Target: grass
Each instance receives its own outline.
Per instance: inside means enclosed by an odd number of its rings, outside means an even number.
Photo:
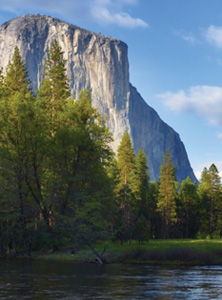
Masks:
[[[141,245],[134,241],[125,243],[121,246],[118,242],[113,243],[99,244],[95,247],[98,252],[102,253],[105,245],[107,248],[104,257],[108,263],[136,263],[159,264],[189,265],[203,265],[222,264],[222,240],[205,240],[183,239],[169,239],[167,240],[151,240],[148,242]],[[41,255],[40,258],[47,259],[63,260],[82,261],[94,261],[95,257],[90,249],[85,248],[74,255],[71,255],[70,252],[57,253],[45,255]]]

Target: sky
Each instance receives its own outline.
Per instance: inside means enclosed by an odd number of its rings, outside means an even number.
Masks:
[[[222,175],[222,0],[216,0],[70,0],[40,0],[36,1],[30,0],[0,0],[0,24],[13,18],[26,14],[42,14],[52,16],[86,29],[122,40],[128,45],[128,54],[130,69],[130,81],[137,89],[146,102],[157,111],[162,120],[172,127],[179,135],[186,148],[189,159],[194,172],[199,180],[204,167],[209,168],[213,162]]]

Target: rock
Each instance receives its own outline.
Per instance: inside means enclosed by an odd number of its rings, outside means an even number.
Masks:
[[[111,146],[116,152],[123,134],[127,130],[132,137],[135,153],[141,148],[144,149],[147,155],[150,175],[152,180],[158,180],[159,174],[159,170],[166,148],[170,152],[176,171],[177,180],[181,181],[188,176],[194,181],[197,181],[190,165],[185,148],[178,134],[170,127],[161,120],[156,112],[145,102],[137,91],[129,82],[129,68],[127,52],[127,45],[120,40],[94,33],[51,17],[38,15],[26,15],[14,19],[0,26],[0,65],[5,69],[14,52],[14,47],[18,46],[21,54],[25,60],[28,72],[34,89],[38,88],[42,79],[43,66],[52,42],[56,39],[64,52],[64,57],[67,61],[66,66],[72,93],[74,97],[77,97],[80,90],[87,88],[91,90],[93,98],[93,106],[97,108],[102,115],[106,116],[107,124],[113,135],[114,141]]]

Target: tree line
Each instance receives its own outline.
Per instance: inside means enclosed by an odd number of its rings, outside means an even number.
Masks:
[[[122,243],[131,240],[136,240],[141,243],[152,238],[165,238],[222,237],[222,189],[218,170],[214,164],[208,169],[204,169],[199,185],[187,178],[179,184],[176,180],[175,169],[171,160],[170,153],[166,150],[160,170],[159,182],[150,182],[148,165],[145,153],[142,149],[135,155],[129,134],[125,131],[115,156],[110,147],[112,136],[105,124],[105,122],[96,109],[92,107],[91,95],[88,90],[81,91],[77,100],[72,98],[65,67],[65,62],[61,48],[55,39],[49,51],[49,58],[45,61],[44,76],[38,91],[32,91],[24,61],[16,47],[12,58],[5,71],[0,71],[0,254],[16,255],[20,253],[30,255],[32,251],[39,251],[43,249],[57,250],[70,247],[74,253],[83,245],[88,245],[94,251],[93,243],[104,240],[118,240]]]

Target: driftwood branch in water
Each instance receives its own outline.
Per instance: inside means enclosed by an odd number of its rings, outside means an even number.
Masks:
[[[101,256],[95,249],[90,242],[86,241],[85,237],[84,240],[84,241],[86,245],[88,245],[95,255],[98,262],[101,264],[105,263],[105,262],[102,257],[102,256],[105,251],[105,250],[104,248],[103,252]]]

